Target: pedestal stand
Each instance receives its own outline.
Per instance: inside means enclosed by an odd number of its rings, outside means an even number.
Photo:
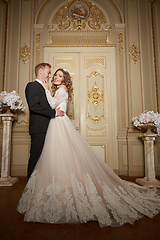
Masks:
[[[11,136],[12,122],[15,118],[17,116],[11,113],[2,113],[4,114],[0,114],[0,117],[2,117],[3,125],[3,135],[2,152],[2,164],[0,182],[0,186],[11,186],[18,181],[18,178],[14,178],[10,176],[10,161],[11,143]]]
[[[155,137],[157,137],[157,134],[153,133],[149,128],[148,131],[142,135],[140,136],[144,142],[145,160],[145,176],[144,178],[140,178],[136,179],[136,182],[141,185],[149,187],[155,187],[160,188],[160,181],[158,181],[155,177],[155,171],[154,154],[154,145]]]

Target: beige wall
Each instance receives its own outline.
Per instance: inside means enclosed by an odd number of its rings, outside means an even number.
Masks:
[[[160,54],[160,14],[160,1],[138,0],[96,0],[92,1],[104,14],[108,22],[112,27],[110,38],[110,42],[116,46],[116,78],[117,114],[116,112],[117,132],[115,136],[118,143],[118,148],[117,152],[118,158],[118,165],[114,170],[120,174],[127,174],[134,176],[143,176],[144,172],[144,159],[143,142],[138,138],[139,132],[133,128],[131,120],[133,116],[136,116],[146,109],[155,111],[159,110],[160,78],[160,61],[158,57]],[[27,82],[34,80],[34,67],[36,63],[44,60],[44,53],[43,46],[49,43],[49,37],[46,25],[49,24],[59,7],[63,5],[67,1],[45,0],[31,0],[0,0],[0,91],[4,90],[9,91],[16,90],[22,99],[26,109],[24,114],[18,114],[18,120],[13,125],[11,163],[11,175],[26,175],[26,169],[29,155],[30,139],[28,133],[28,111],[24,91]],[[156,173],[160,176],[160,141],[157,137],[155,144],[155,153]],[[24,64],[19,53],[26,43],[30,56]],[[129,53],[134,43],[140,51],[139,57],[134,62]],[[0,128],[0,146],[2,146],[2,122]],[[103,51],[103,47],[100,47],[100,51]]]

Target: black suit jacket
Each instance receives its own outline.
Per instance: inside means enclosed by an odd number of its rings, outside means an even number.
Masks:
[[[29,124],[29,134],[31,135],[37,133],[46,133],[50,119],[55,117],[55,110],[51,108],[47,100],[45,90],[41,84],[39,82],[35,81],[36,82],[29,82],[26,87],[25,92],[26,97],[29,108],[30,115]]]

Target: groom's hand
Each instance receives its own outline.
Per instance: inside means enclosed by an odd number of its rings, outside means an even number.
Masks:
[[[64,111],[60,110],[60,107],[56,108],[56,117],[63,117],[64,115]]]

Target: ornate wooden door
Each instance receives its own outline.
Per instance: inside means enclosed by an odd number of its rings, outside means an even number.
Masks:
[[[75,127],[86,140],[109,166],[113,169],[117,168],[117,145],[116,136],[117,132],[116,127],[117,127],[116,120],[116,92],[115,69],[115,50],[113,47],[109,48],[44,48],[44,60],[52,64],[52,74],[59,68],[63,68],[69,71],[72,78],[74,90],[74,98],[73,103],[69,104],[68,107],[67,113]]]

